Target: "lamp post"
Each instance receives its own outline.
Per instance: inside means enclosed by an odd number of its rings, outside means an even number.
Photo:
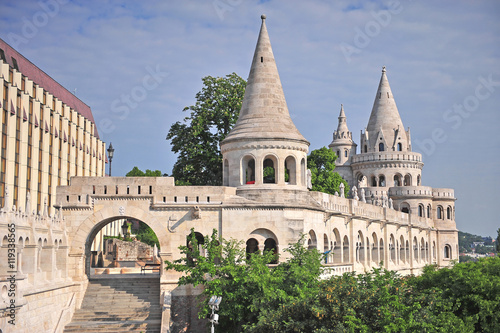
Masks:
[[[219,306],[221,302],[222,298],[222,296],[218,296],[214,295],[210,298],[209,303],[209,305],[212,310],[212,314],[210,315],[209,319],[212,325],[211,326],[211,333],[215,332],[214,324],[218,324],[219,315],[214,312],[219,310]]]
[[[111,142],[107,150],[108,154],[109,162],[109,175],[111,178],[112,174],[112,170],[111,166],[112,160],[114,153],[114,149]]]

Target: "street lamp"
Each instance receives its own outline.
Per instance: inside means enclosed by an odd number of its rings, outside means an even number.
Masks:
[[[112,173],[111,165],[114,152],[114,149],[111,142],[107,150],[108,154],[109,162],[109,174],[110,178],[112,176],[111,171]]]
[[[209,303],[209,305],[212,310],[212,314],[210,315],[209,319],[212,324],[211,329],[211,333],[215,332],[214,324],[218,324],[219,315],[214,312],[219,310],[219,306],[221,302],[222,298],[222,296],[218,296],[214,295],[210,298]]]

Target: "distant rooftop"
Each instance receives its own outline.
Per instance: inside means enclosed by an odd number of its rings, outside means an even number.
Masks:
[[[3,40],[0,37],[0,48],[3,52],[5,56],[5,60],[11,67],[16,68],[24,75],[67,105],[78,112],[82,116],[89,120],[95,125],[95,122],[92,113],[91,108],[47,74],[18,52]],[[94,136],[99,137],[97,129],[97,126],[94,126]]]

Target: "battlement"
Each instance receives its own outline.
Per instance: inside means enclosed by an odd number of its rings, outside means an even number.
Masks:
[[[57,204],[66,207],[90,208],[93,199],[105,200],[114,198],[143,199],[151,200],[151,204],[160,204],[164,203],[173,204],[221,204],[227,196],[236,195],[236,189],[230,187],[208,186],[175,186],[174,177],[110,177],[106,178],[100,177],[72,177],[70,186],[60,186],[57,190]]]
[[[433,188],[432,194],[434,199],[435,200],[456,200],[456,198],[454,196],[454,189],[446,188]]]
[[[403,186],[399,187],[393,187],[389,188],[388,193],[390,197],[400,197],[402,196],[410,198],[431,198],[433,195],[433,188],[426,186]]]

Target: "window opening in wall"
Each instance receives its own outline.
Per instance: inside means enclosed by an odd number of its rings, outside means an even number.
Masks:
[[[427,207],[427,218],[430,218],[431,214],[431,207],[429,204]]]
[[[188,196],[185,196],[185,202],[188,202]]]
[[[399,143],[397,145],[397,151],[402,151],[402,145],[403,144]]]
[[[71,197],[67,196],[66,197],[67,202],[69,202],[69,198]]]
[[[272,160],[268,158],[264,160],[263,167],[263,183],[275,183],[275,169],[273,160]]]
[[[389,99],[389,93],[387,91],[387,96]]]
[[[116,185],[115,190],[115,194],[118,194],[118,185]]]
[[[340,157],[340,150],[337,150],[337,157]]]
[[[451,208],[449,207],[447,207],[447,219],[451,219]]]
[[[166,197],[163,197],[163,201],[165,204],[166,201]]]
[[[93,194],[95,194],[95,184],[93,187]]]
[[[17,70],[18,71],[19,71],[18,64],[17,65],[17,60],[13,57],[11,57],[13,66],[13,68]]]
[[[178,197],[174,196],[174,202],[177,202],[177,198]]]
[[[367,153],[367,145],[364,145],[364,152]]]
[[[261,57],[261,63],[263,63],[263,57]]]
[[[127,195],[130,194],[130,188],[128,184],[127,187]]]
[[[445,244],[444,251],[444,258],[449,259],[451,259],[451,246],[447,244],[446,246]]]
[[[394,178],[394,184],[395,188],[397,186],[401,186],[401,181],[399,176],[397,175],[395,175]]]
[[[107,187],[105,184],[104,189],[104,194],[107,194]]]
[[[386,185],[385,176],[381,175],[379,178],[379,186],[381,187],[385,187]]]
[[[442,207],[438,206],[437,211],[437,219],[443,219],[443,216]]]
[[[199,200],[199,196],[196,196],[196,201],[198,204]]]
[[[384,144],[383,143],[379,143],[379,151],[382,152],[385,150]]]
[[[373,176],[372,179],[372,186],[375,187],[377,186],[377,180],[375,176]]]
[[[347,158],[348,156],[348,152],[346,149],[344,152],[345,157]]]
[[[7,62],[6,59],[4,51],[1,49],[0,50],[0,59],[4,62],[6,63]]]
[[[78,202],[81,202],[81,197],[82,196],[78,195]]]
[[[423,217],[424,211],[423,213],[424,209],[422,205],[419,205],[418,210],[418,216]]]
[[[210,202],[210,197],[207,197],[207,202]]]
[[[409,208],[408,207],[404,207],[400,210],[405,213],[409,213]]]
[[[141,187],[139,184],[138,189],[138,194],[141,194]]]
[[[245,157],[244,161],[245,169],[245,179],[244,184],[255,184],[255,160],[251,157]]]
[[[152,194],[152,186],[149,186],[149,194]]]

